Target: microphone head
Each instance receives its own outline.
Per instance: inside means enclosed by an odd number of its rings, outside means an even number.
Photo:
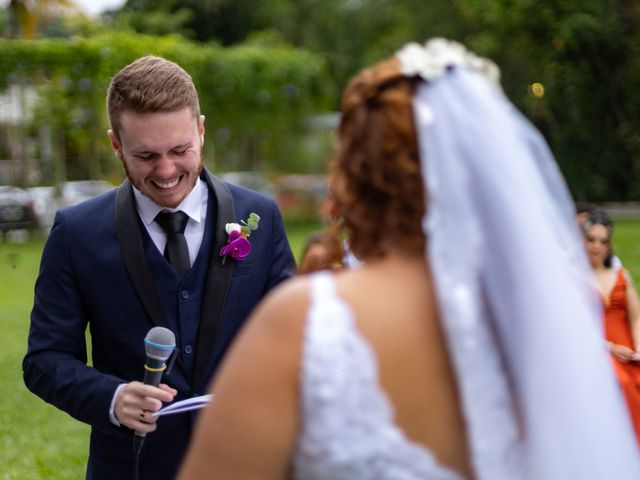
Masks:
[[[171,330],[163,327],[153,327],[148,333],[144,340],[146,355],[151,358],[158,360],[165,361],[169,358],[176,347],[175,336]]]

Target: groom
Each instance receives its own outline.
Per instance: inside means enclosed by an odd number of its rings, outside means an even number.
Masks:
[[[204,116],[200,114],[198,95],[190,76],[178,65],[162,58],[150,56],[139,59],[116,73],[108,90],[109,139],[128,177],[119,188],[74,207],[59,211],[43,252],[35,293],[27,352],[23,364],[25,383],[31,391],[75,418],[92,425],[87,473],[89,479],[133,478],[133,432],[149,433],[140,457],[139,478],[172,479],[189,440],[195,415],[184,413],[160,418],[149,415],[167,403],[203,393],[230,343],[255,305],[268,291],[291,275],[295,264],[276,204],[263,195],[221,181],[203,167]],[[175,333],[178,352],[175,366],[159,387],[141,384],[145,364],[144,337],[153,326],[164,326]],[[240,250],[234,250],[225,226],[249,219],[252,227]],[[92,366],[87,365],[86,326],[91,332]]]

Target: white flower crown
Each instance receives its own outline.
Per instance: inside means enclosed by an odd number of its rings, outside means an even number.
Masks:
[[[450,67],[457,66],[464,67],[479,73],[500,89],[500,71],[496,64],[490,60],[476,55],[460,43],[442,38],[433,38],[421,45],[417,43],[409,43],[396,53],[401,65],[401,72],[407,76],[419,76],[425,80],[431,82],[441,77]]]

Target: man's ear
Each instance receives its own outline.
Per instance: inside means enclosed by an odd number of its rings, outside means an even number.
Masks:
[[[111,142],[111,145],[118,159],[122,160],[123,162],[122,148],[120,143],[117,137],[113,131],[114,130],[108,129],[107,134]]]
[[[204,143],[204,139],[205,129],[204,125],[205,121],[205,117],[204,115],[200,115],[198,119],[198,130],[201,142],[201,147]]]

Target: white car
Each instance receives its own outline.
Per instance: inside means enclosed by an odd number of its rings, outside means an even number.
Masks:
[[[85,200],[89,199],[111,190],[115,187],[110,182],[99,180],[81,180],[79,181],[68,181],[63,184],[62,191],[63,206],[68,206],[77,204]]]
[[[35,220],[31,198],[27,190],[18,187],[6,185],[0,186],[0,233],[4,233],[15,230],[27,230],[35,226]]]
[[[83,201],[108,191],[115,187],[108,182],[99,180],[82,180],[80,181],[67,181],[62,184],[60,196],[56,196],[55,186],[46,186],[32,187],[28,189],[32,204],[34,215],[38,226],[43,232],[48,232],[53,224],[56,212],[60,208],[77,204]]]

